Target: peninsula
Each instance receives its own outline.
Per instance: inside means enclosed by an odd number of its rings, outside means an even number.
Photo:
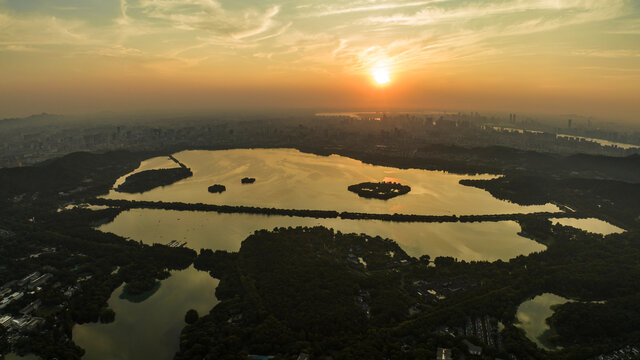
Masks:
[[[158,187],[170,185],[178,181],[192,176],[193,174],[189,168],[183,167],[178,168],[149,170],[133,174],[127,177],[124,183],[117,187],[115,190],[119,192],[128,193],[142,193]]]

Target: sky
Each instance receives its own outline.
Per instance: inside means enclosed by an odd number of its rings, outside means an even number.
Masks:
[[[419,110],[534,112],[554,114],[570,113],[622,119],[640,124],[640,0],[324,0],[0,0],[0,117],[22,116],[43,112],[68,114],[107,111],[167,111],[232,109]],[[391,80],[383,86],[375,81],[382,77]]]

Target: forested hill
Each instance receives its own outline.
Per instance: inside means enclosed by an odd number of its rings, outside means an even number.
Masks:
[[[154,155],[150,153],[138,153],[126,151],[115,151],[102,154],[98,154],[83,152],[73,153],[57,159],[46,161],[34,166],[0,169],[0,202],[4,210],[31,208],[31,213],[35,208],[39,211],[54,210],[61,204],[94,197],[97,195],[107,193],[117,179],[121,176],[136,169],[141,161]]]

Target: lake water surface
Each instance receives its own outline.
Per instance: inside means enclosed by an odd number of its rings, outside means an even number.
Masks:
[[[87,351],[83,358],[84,360],[125,360],[140,359],[171,360],[178,349],[180,334],[185,325],[184,317],[188,309],[196,309],[201,316],[207,314],[218,302],[215,296],[215,289],[219,281],[213,278],[206,272],[198,271],[191,267],[182,271],[172,271],[170,277],[162,281],[158,290],[145,300],[137,303],[121,298],[124,285],[115,290],[108,301],[109,307],[116,312],[115,322],[108,324],[93,323],[73,326],[73,341]]]
[[[579,219],[573,218],[550,218],[549,220],[554,224],[559,224],[565,226],[569,226],[583,230],[589,232],[598,234],[607,235],[615,233],[621,233],[625,231],[624,229],[620,228],[600,219],[594,218]]]
[[[112,191],[105,197],[112,199],[144,200],[286,208],[388,213],[408,213],[442,215],[521,213],[544,211],[560,211],[555,205],[521,206],[494,198],[487,191],[459,185],[460,179],[492,179],[495,175],[455,175],[444,172],[374,166],[341,156],[323,157],[288,149],[205,151],[185,151],[175,154],[176,158],[192,169],[194,176],[171,185],[140,194],[125,194]],[[100,230],[147,243],[167,243],[172,240],[187,241],[187,246],[196,250],[205,249],[238,251],[242,241],[256,230],[279,227],[323,225],[346,233],[363,233],[394,239],[410,256],[450,256],[463,260],[507,260],[516,256],[544,250],[545,246],[518,235],[522,228],[514,221],[463,223],[401,223],[370,220],[320,219],[263,215],[145,209],[133,209],[121,213],[111,223],[100,226]],[[179,334],[184,325],[184,315],[188,309],[195,308],[202,316],[217,304],[214,292],[218,282],[206,273],[190,269],[173,272],[149,298],[139,303],[120,298],[123,286],[114,291],[108,303],[116,313],[115,323],[75,325],[72,339],[87,352],[84,359],[171,359],[178,348]],[[346,189],[359,181],[399,181],[412,187],[411,193],[387,201],[361,198]],[[178,165],[165,156],[146,160],[135,172],[163,168],[173,168]],[[214,184],[226,185],[227,190],[221,194],[209,194],[207,188]],[[240,179],[245,176],[257,178],[254,185],[241,185]],[[126,176],[122,176],[114,186],[121,184]]]
[[[552,306],[559,305],[572,301],[563,297],[549,293],[545,293],[522,303],[517,310],[516,317],[518,321],[516,325],[524,330],[527,337],[541,348],[548,350],[555,350],[560,349],[544,342],[543,334],[550,329],[548,324],[546,323],[546,319],[553,315]]]
[[[149,244],[156,243],[165,244],[172,240],[187,241],[187,246],[196,250],[203,248],[238,251],[242,241],[256,230],[279,227],[314,226],[321,225],[345,233],[365,233],[372,236],[377,235],[395,240],[409,255],[416,257],[427,254],[433,258],[437,256],[451,256],[465,261],[480,260],[507,260],[516,256],[545,250],[546,246],[518,235],[521,230],[520,225],[513,221],[462,223],[409,223],[368,220],[318,219],[296,217],[243,214],[220,214],[213,212],[202,212],[144,209],[133,209],[119,214],[113,222],[100,226],[99,230],[116,234]]]
[[[394,213],[440,215],[453,215],[524,213],[547,211],[554,212],[559,210],[554,204],[522,206],[495,198],[484,190],[458,184],[461,179],[492,179],[497,175],[458,175],[445,172],[413,169],[403,169],[365,164],[360,161],[336,155],[320,156],[291,149],[238,149],[217,151],[183,151],[173,155],[192,170],[195,176],[140,194],[128,194],[112,191],[104,197],[111,199],[119,199],[237,205],[276,208],[348,211],[376,213]],[[378,182],[383,180],[399,182],[411,186],[411,193],[388,200],[365,199],[347,190],[347,186],[368,181]],[[168,158],[154,158],[142,163],[140,168],[136,171],[175,166]],[[212,184],[224,184],[227,190],[220,194],[210,194],[207,189]],[[250,185],[239,183],[242,177],[256,177],[256,182]],[[128,174],[117,180],[116,185],[122,183]]]

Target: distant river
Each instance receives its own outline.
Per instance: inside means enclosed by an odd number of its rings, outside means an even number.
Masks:
[[[557,137],[561,138],[565,138],[579,140],[592,142],[600,144],[602,146],[607,146],[616,147],[627,150],[630,149],[639,149],[640,145],[629,144],[594,138],[585,137],[572,135],[561,134],[557,134]]]

